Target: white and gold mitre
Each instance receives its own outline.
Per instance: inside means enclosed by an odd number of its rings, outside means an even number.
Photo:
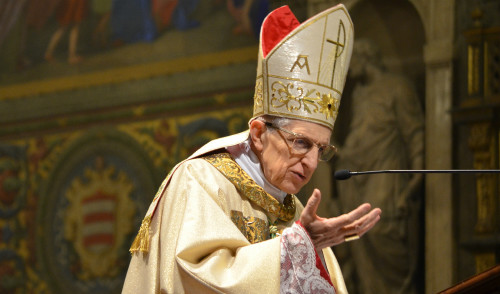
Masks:
[[[353,24],[345,7],[341,4],[320,13],[300,24],[287,6],[281,7],[271,12],[263,22],[260,35],[260,41],[254,102],[254,118],[265,114],[310,121],[324,125],[332,129],[337,115],[348,69],[352,51],[354,37]]]

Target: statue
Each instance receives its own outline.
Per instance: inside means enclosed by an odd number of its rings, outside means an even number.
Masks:
[[[419,226],[423,221],[419,215],[423,174],[378,174],[358,176],[345,181],[336,181],[340,210],[348,211],[365,202],[370,202],[375,207],[380,207],[383,212],[379,224],[363,239],[338,248],[338,252],[348,289],[350,293],[418,293],[415,281],[418,263]],[[354,44],[353,55],[349,73],[352,79],[359,78],[359,82],[354,86],[351,104],[352,110],[351,120],[345,141],[339,152],[336,168],[357,171],[395,169],[423,169],[424,119],[419,100],[416,93],[409,82],[403,77],[387,72],[382,65],[378,49],[369,40],[357,40]]]

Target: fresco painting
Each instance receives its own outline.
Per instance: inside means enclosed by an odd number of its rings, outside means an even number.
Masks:
[[[238,0],[213,0],[207,1],[191,0],[5,0],[0,5],[0,75],[0,86],[16,84],[30,81],[91,72],[135,64],[150,63],[213,52],[253,46],[257,44],[260,24],[269,9],[267,0],[252,1]]]
[[[0,2],[0,277],[0,293],[120,293],[130,257],[128,249],[152,198],[163,179],[175,164],[212,139],[245,130],[251,114],[258,39],[258,28],[268,8],[268,1],[224,0],[4,0]]]

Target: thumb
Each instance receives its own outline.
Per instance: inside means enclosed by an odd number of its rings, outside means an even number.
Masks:
[[[321,193],[319,189],[314,189],[314,190],[311,196],[308,200],[306,205],[304,209],[304,213],[311,216],[315,216],[321,200]]]

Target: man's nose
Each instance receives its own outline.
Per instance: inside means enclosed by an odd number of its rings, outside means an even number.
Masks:
[[[313,146],[305,155],[303,159],[303,161],[313,172],[316,168],[319,160],[319,149],[317,146]]]

